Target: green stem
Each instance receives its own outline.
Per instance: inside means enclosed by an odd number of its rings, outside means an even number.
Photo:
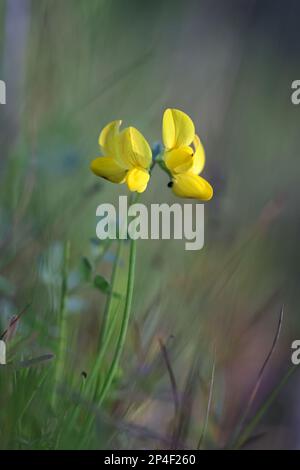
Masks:
[[[165,160],[158,160],[157,162],[161,169],[168,175],[170,179],[172,179],[172,175],[168,168],[167,167],[164,161]]]
[[[150,171],[152,171],[156,164],[158,164],[161,169],[168,175],[171,180],[172,180],[172,175],[165,163],[164,156],[164,151],[159,154],[158,154],[152,164]]]
[[[65,359],[65,349],[67,342],[67,332],[66,311],[67,289],[67,282],[68,270],[70,255],[70,242],[66,241],[64,248],[64,254],[62,272],[61,299],[60,301],[59,318],[60,335],[58,348],[54,382],[55,386],[59,383],[63,376],[64,371]],[[57,394],[55,388],[52,402],[54,407],[56,407],[57,401]]]
[[[103,344],[101,350],[98,354],[97,360],[93,372],[90,382],[90,387],[92,391],[91,393],[94,393],[94,399],[96,399],[99,390],[101,386],[101,381],[102,377],[101,377],[99,372],[101,369],[103,360],[106,352],[111,341],[115,326],[116,326],[117,316],[116,311],[114,315],[111,319],[108,326],[105,338],[104,337]]]
[[[114,264],[112,276],[111,281],[111,290],[110,294],[107,299],[104,312],[101,328],[99,340],[98,353],[100,355],[103,348],[103,344],[106,337],[109,324],[111,315],[111,307],[113,299],[114,287],[120,261],[122,244],[120,240],[118,240],[118,244],[116,256]]]
[[[119,238],[118,242],[118,246],[115,260],[113,270],[111,281],[111,291],[109,296],[106,302],[99,340],[98,352],[98,356],[96,362],[93,373],[93,378],[96,377],[97,379],[97,383],[95,391],[96,395],[99,385],[99,372],[102,362],[104,354],[106,350],[107,342],[107,336],[111,337],[110,332],[113,300],[113,294],[115,289],[115,285],[121,258],[123,243]],[[136,194],[130,194],[130,200],[129,205],[132,205],[137,198]]]
[[[99,396],[98,403],[101,404],[105,398],[108,391],[110,387],[116,372],[120,359],[124,346],[128,327],[131,310],[133,294],[134,286],[135,267],[136,259],[136,240],[131,239],[130,243],[129,266],[128,278],[127,287],[126,298],[123,317],[119,335],[114,356],[110,367],[104,383]]]

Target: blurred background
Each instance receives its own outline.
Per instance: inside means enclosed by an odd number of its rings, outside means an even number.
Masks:
[[[61,268],[65,241],[71,242],[66,313],[68,336],[66,351],[69,373],[79,377],[82,370],[88,375],[94,358],[107,295],[85,281],[82,266],[92,263],[96,272],[110,280],[117,246],[104,246],[95,239],[96,207],[103,202],[115,202],[127,189],[96,178],[89,170],[90,160],[100,154],[97,140],[101,128],[111,120],[122,119],[125,125],[135,125],[153,145],[161,139],[161,116],[166,107],[180,108],[192,117],[206,150],[207,160],[204,175],[214,186],[215,198],[205,206],[205,246],[201,251],[188,252],[181,241],[139,241],[133,309],[125,348],[111,397],[100,410],[95,402],[96,425],[89,431],[86,448],[168,448],[172,445],[219,449],[234,446],[237,434],[249,425],[249,433],[240,446],[248,448],[300,449],[300,405],[298,397],[300,378],[296,371],[281,387],[291,366],[291,342],[300,338],[299,299],[300,256],[298,247],[300,224],[299,193],[299,108],[291,103],[291,82],[300,78],[299,1],[169,0],[147,2],[112,0],[0,0],[0,78],[7,83],[7,104],[0,107],[0,322],[3,332],[12,317],[30,305],[20,319],[11,352],[12,360],[26,360],[54,351],[60,334],[57,319],[61,292]],[[54,448],[57,420],[47,403],[47,391],[39,381],[56,360],[21,373],[18,391],[10,387],[10,380],[18,380],[1,369],[1,446],[5,448]],[[180,202],[167,187],[167,177],[156,168],[142,202]],[[67,432],[57,447],[79,448],[77,436]],[[126,261],[120,264],[120,291],[126,282]],[[271,350],[272,354],[260,379],[260,371]],[[27,386],[35,389],[32,400],[25,390]]]

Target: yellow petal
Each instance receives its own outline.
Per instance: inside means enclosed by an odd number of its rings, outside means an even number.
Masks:
[[[104,154],[109,155],[115,155],[117,151],[117,146],[119,133],[119,129],[122,122],[121,120],[115,120],[110,123],[104,127],[100,134],[99,139],[99,144],[102,149]]]
[[[194,163],[193,152],[192,148],[185,146],[178,149],[168,150],[170,151],[165,152],[164,156],[164,160],[167,167],[173,174],[185,172],[192,169]]]
[[[94,159],[91,163],[90,167],[93,172],[98,176],[105,178],[112,182],[117,183],[121,183],[125,181],[126,172],[113,158],[109,157],[101,157]]]
[[[127,173],[126,180],[129,190],[133,192],[136,191],[140,193],[144,192],[147,186],[150,176],[148,172],[146,171],[147,170],[134,168]]]
[[[190,173],[184,173],[175,176],[173,180],[173,191],[177,196],[185,198],[191,198],[198,199],[203,201],[207,201],[211,199],[213,195],[213,189],[209,183],[203,178],[194,174]]]
[[[152,160],[152,152],[150,147],[148,143],[144,137],[135,127],[130,127],[125,129],[120,135],[120,155],[124,164],[126,164],[128,168],[142,168],[147,169],[150,167]]]
[[[204,148],[199,138],[196,134],[195,137],[193,144],[195,149],[195,153],[193,159],[193,165],[191,171],[195,174],[199,175],[202,171],[205,165],[205,153]]]
[[[163,138],[164,146],[169,149],[177,148],[181,146],[189,146],[193,141],[195,134],[195,128],[193,122],[190,117],[183,112],[179,110],[175,109],[168,109],[164,112],[163,121]]]

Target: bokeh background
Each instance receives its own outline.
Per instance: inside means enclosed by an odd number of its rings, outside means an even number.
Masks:
[[[243,448],[300,448],[299,377],[297,371],[280,387],[291,365],[291,341],[300,338],[299,301],[299,215],[299,126],[300,108],[291,103],[291,83],[300,75],[299,1],[267,0],[170,0],[143,2],[136,0],[0,0],[0,79],[7,81],[7,104],[0,107],[0,322],[3,331],[11,317],[30,304],[20,321],[10,353],[13,361],[26,360],[55,350],[60,333],[56,318],[60,300],[63,248],[67,239],[70,243],[71,255],[68,276],[66,354],[69,372],[78,378],[83,370],[88,374],[95,357],[106,295],[82,280],[82,258],[90,260],[96,272],[110,280],[116,249],[115,243],[104,247],[95,241],[96,207],[103,202],[117,202],[119,194],[126,194],[126,188],[97,179],[89,170],[89,161],[99,154],[97,139],[102,126],[116,118],[139,128],[152,144],[160,141],[162,113],[167,106],[182,109],[192,117],[206,149],[207,162],[204,174],[214,187],[216,196],[205,206],[206,238],[204,250],[197,252],[184,251],[184,241],[139,241],[134,303],[126,345],[110,399],[100,408],[95,402],[90,412],[96,414],[96,425],[86,431],[86,443],[80,444],[74,428],[56,443],[55,438],[58,419],[47,404],[47,391],[39,381],[53,366],[54,360],[10,375],[1,367],[0,420],[1,446],[5,448],[143,448],[170,448],[173,435],[177,446],[215,448],[232,447],[237,432],[255,421]],[[167,177],[156,168],[142,202],[179,202],[167,186]],[[275,340],[277,344],[258,384],[259,372]],[[121,266],[120,290],[126,281],[126,261]],[[282,306],[283,312],[280,338],[275,339]],[[9,382],[19,379],[17,392]],[[62,399],[74,401],[63,389]],[[84,406],[77,394],[77,406]],[[253,401],[251,394],[258,383]]]

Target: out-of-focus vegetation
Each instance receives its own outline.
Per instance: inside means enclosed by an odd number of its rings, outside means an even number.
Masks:
[[[299,77],[298,2],[227,0],[129,2],[102,0],[2,0],[0,4],[0,77],[7,83],[7,105],[0,107],[0,325],[3,333],[14,315],[21,315],[6,334],[9,364],[0,368],[0,448],[34,449],[89,448],[221,448],[233,446],[299,448],[299,408],[297,400],[297,374],[281,387],[290,367],[290,343],[299,334],[299,206],[299,109],[290,102],[290,83]],[[133,306],[125,348],[108,394],[99,401],[103,384],[112,361],[121,321],[127,282],[129,244],[123,244],[118,258],[118,243],[100,243],[95,239],[96,207],[103,202],[116,202],[119,194],[126,194],[126,188],[101,181],[89,172],[89,161],[98,155],[97,139],[100,129],[111,120],[119,118],[139,128],[151,143],[160,139],[162,111],[169,106],[183,109],[194,119],[207,152],[206,175],[215,188],[215,198],[205,207],[206,241],[203,251],[185,252],[183,241],[139,241]],[[165,176],[156,170],[143,199],[145,203],[175,201]],[[281,333],[253,401],[250,397],[258,380],[258,374],[273,344],[283,303],[284,309]],[[110,299],[110,327],[102,341],[103,319]]]

